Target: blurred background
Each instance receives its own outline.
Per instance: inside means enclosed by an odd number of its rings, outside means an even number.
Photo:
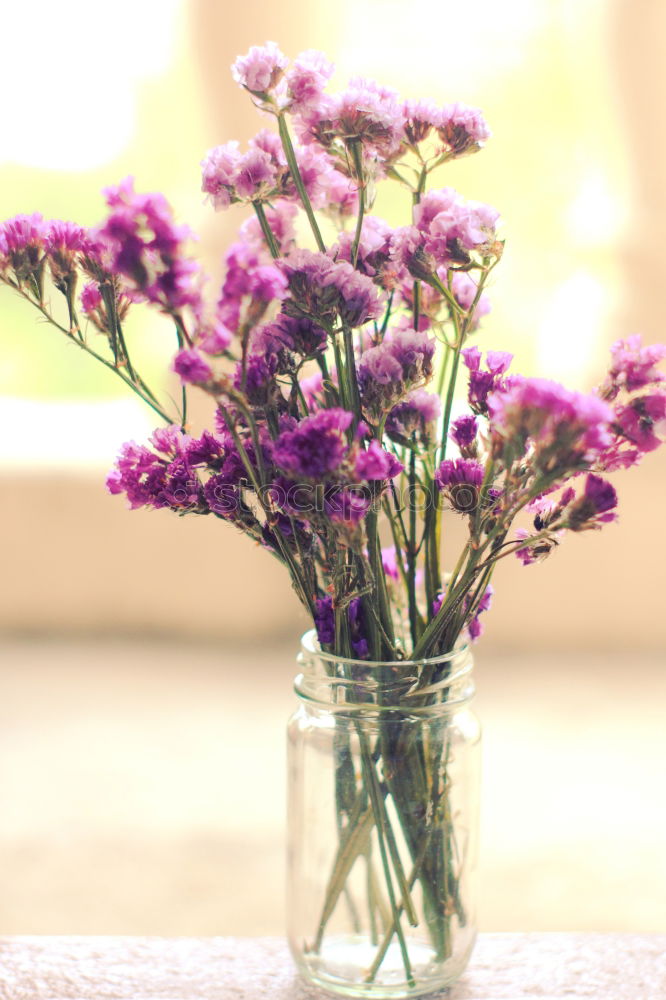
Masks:
[[[280,568],[233,530],[210,520],[128,510],[102,484],[122,440],[146,438],[153,421],[121,386],[0,288],[0,507],[4,580],[0,622],[0,933],[281,934],[282,924],[284,762],[281,755],[297,638],[307,624]],[[410,96],[481,106],[494,134],[483,153],[453,164],[440,182],[498,207],[505,221],[506,252],[491,289],[493,308],[478,339],[480,347],[514,352],[516,370],[555,378],[586,391],[603,375],[610,343],[636,331],[648,342],[663,340],[666,132],[663,117],[666,6],[654,1],[606,0],[478,0],[474,5],[428,0],[340,0],[336,3],[203,0],[117,0],[109,11],[74,0],[7,7],[3,60],[15,97],[3,102],[0,136],[0,219],[25,211],[93,224],[103,216],[102,188],[133,173],[138,191],[161,190],[199,237],[199,251],[214,282],[220,278],[220,257],[243,219],[242,209],[216,215],[201,199],[199,162],[210,147],[235,137],[243,142],[266,124],[231,79],[229,64],[250,46],[273,38],[291,58],[306,48],[321,48],[336,62],[335,88],[357,73],[376,79]],[[501,566],[486,634],[478,648],[478,708],[486,725],[481,918],[483,930],[665,930],[666,628],[664,513],[666,453],[615,479],[621,500],[620,523],[571,541],[541,567]],[[173,349],[171,330],[144,316],[131,330],[154,382],[172,390],[163,373]],[[376,210],[398,223],[405,205],[382,197]]]

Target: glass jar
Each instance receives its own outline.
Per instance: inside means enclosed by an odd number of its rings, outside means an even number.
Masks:
[[[315,633],[307,633],[302,642],[295,688],[300,703],[288,726],[289,763],[288,934],[294,960],[305,979],[339,995],[384,998],[418,995],[451,985],[464,970],[475,940],[475,876],[477,849],[480,727],[468,704],[474,693],[471,656],[466,646],[436,659],[379,663],[346,659],[319,651]]]

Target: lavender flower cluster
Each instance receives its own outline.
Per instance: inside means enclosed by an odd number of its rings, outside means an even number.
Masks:
[[[638,335],[614,344],[609,371],[592,394],[577,393],[555,383],[510,373],[512,355],[472,343],[490,307],[484,288],[503,251],[497,210],[463,198],[451,187],[428,187],[449,161],[479,151],[491,135],[479,111],[462,105],[406,100],[390,89],[357,77],[336,94],[328,91],[334,68],[321,53],[305,52],[290,63],[273,42],[252,49],[233,64],[233,77],[277,127],[260,131],[243,152],[233,140],[210,150],[202,161],[202,193],[217,211],[241,205],[250,211],[225,255],[221,280],[208,283],[189,250],[190,231],[176,223],[163,195],[135,193],[131,178],[106,191],[107,216],[95,229],[23,214],[0,225],[0,281],[37,307],[69,340],[110,368],[165,421],[146,445],[126,444],[108,481],[109,491],[126,496],[129,506],[211,516],[234,524],[284,564],[325,649],[376,660],[437,655],[452,648],[463,632],[475,640],[492,596],[491,578],[500,559],[513,554],[527,566],[548,556],[566,533],[596,529],[616,519],[617,493],[604,475],[633,465],[660,444],[666,430],[666,380],[660,366],[666,346],[643,346]],[[164,405],[133,364],[123,324],[129,311],[143,304],[173,323],[176,351],[171,365],[181,384],[180,407]],[[370,213],[378,182],[397,184],[411,209],[405,225],[396,228]],[[208,395],[214,408],[214,427],[196,436],[188,425],[187,392],[192,384]],[[469,540],[460,559],[448,551],[448,518],[464,517]],[[457,379],[465,371],[467,411],[454,417]],[[48,295],[47,279],[65,301],[60,318]],[[458,566],[451,577],[440,566],[442,538],[446,559]],[[299,245],[295,234],[308,226],[307,246]]]

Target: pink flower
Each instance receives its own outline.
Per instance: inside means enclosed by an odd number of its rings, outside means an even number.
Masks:
[[[611,483],[593,474],[589,474],[586,479],[583,495],[572,503],[568,508],[566,527],[574,531],[578,531],[601,527],[602,524],[618,520],[614,509],[617,505],[618,499],[616,491]]]
[[[450,460],[446,459],[441,463],[435,475],[435,481],[437,486],[443,493],[457,512],[472,514],[479,505],[481,488],[484,477],[484,470],[482,465],[474,459],[462,459]]]
[[[276,170],[270,154],[260,148],[252,148],[239,159],[235,181],[235,190],[238,198],[254,200],[265,197],[275,188],[277,177]]]
[[[479,149],[484,142],[489,138],[490,132],[479,110],[460,103],[454,103],[443,108],[441,112],[441,121],[437,130],[444,147],[444,151],[454,156],[461,156]]]
[[[641,452],[649,452],[654,450],[661,445],[662,441],[661,435],[666,435],[666,392],[659,391],[648,395],[641,396],[633,400],[629,405],[619,408],[616,415],[616,419],[621,435],[637,446]]]
[[[238,141],[231,141],[211,149],[201,163],[202,169],[202,191],[208,195],[214,208],[218,210],[229,207],[234,196],[236,174],[241,156]]]
[[[437,129],[442,121],[442,113],[432,100],[408,100],[403,105],[403,113],[404,121],[403,125],[405,142],[409,145],[416,146],[430,135],[433,129]]]
[[[233,339],[233,333],[220,321],[215,321],[210,328],[206,329],[200,334],[199,347],[206,353],[213,356],[223,354],[229,347]]]
[[[643,346],[640,335],[634,335],[624,340],[618,340],[612,345],[611,352],[612,361],[608,377],[600,391],[603,398],[614,399],[621,389],[631,392],[651,384],[658,384],[666,380],[666,375],[656,367],[666,356],[666,345],[657,344]]]
[[[176,354],[173,364],[173,371],[180,376],[182,383],[205,383],[211,380],[213,376],[212,370],[199,351],[195,349],[183,349]]]
[[[391,579],[395,581],[399,580],[399,573],[395,546],[383,548],[382,547],[381,552],[382,563],[385,574]]]
[[[235,81],[254,94],[264,95],[273,90],[281,78],[288,64],[288,60],[279,49],[275,42],[269,41],[263,46],[252,46],[244,57],[239,56],[232,66],[232,75]]]
[[[333,73],[333,64],[320,52],[313,50],[308,50],[299,55],[286,75],[289,105],[291,112],[298,112],[317,104],[321,97],[328,81]]]
[[[572,469],[594,460],[612,443],[611,426],[614,416],[612,408],[595,396],[573,392],[554,382],[542,379],[515,379],[509,388],[493,392],[487,399],[493,446],[496,453],[516,457],[524,453],[530,442],[534,449],[534,462],[537,467]]]
[[[0,224],[0,256],[21,251],[29,247],[42,247],[47,225],[39,212],[31,215],[18,215]]]
[[[84,286],[80,295],[80,301],[82,310],[85,314],[89,314],[98,309],[102,302],[102,297],[99,289],[99,285],[95,282],[89,282]]]
[[[111,270],[126,277],[133,296],[159,304],[165,312],[177,311],[188,305],[197,308],[202,302],[196,277],[199,271],[196,262],[184,254],[184,243],[191,231],[174,223],[169,205],[161,194],[140,194],[133,191],[133,178],[127,178],[117,186],[106,189],[107,204],[110,210],[105,222],[94,234],[109,257]]]
[[[276,266],[269,264],[256,267],[251,275],[250,288],[251,293],[254,298],[267,302],[284,299],[287,295],[288,285],[287,278]]]
[[[359,479],[371,481],[392,478],[399,474],[403,469],[403,465],[391,454],[383,449],[376,440],[372,440],[366,451],[359,452],[355,465],[355,474]]]
[[[360,489],[345,487],[325,493],[324,510],[326,515],[332,522],[344,524],[354,527],[364,518],[368,511],[371,501]]]

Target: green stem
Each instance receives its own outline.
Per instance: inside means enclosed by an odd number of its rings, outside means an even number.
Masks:
[[[379,948],[372,965],[364,980],[365,984],[373,982],[380,967],[385,957],[392,939],[397,929],[396,921],[394,917]],[[418,853],[413,865],[408,882],[408,887],[411,891],[414,886],[426,856],[433,828],[432,825],[423,837]],[[398,908],[397,917],[402,916],[403,908],[401,903]]]
[[[409,532],[407,548],[408,598],[408,607],[412,644],[416,645],[418,638],[418,615],[416,599],[416,507],[415,499],[416,487],[416,452],[414,446],[410,452],[408,480],[409,480],[408,492],[409,512]]]
[[[279,133],[287,162],[293,179],[305,211],[319,251],[325,254],[326,248],[314,212],[300,173],[284,113],[280,112],[277,117]]]
[[[361,409],[361,401],[357,375],[352,332],[347,324],[343,324],[343,334],[345,349],[345,376],[349,384],[349,400],[353,411],[358,421],[362,416]]]
[[[301,574],[301,568],[295,560],[278,528],[273,533],[278,543],[283,558],[290,570],[295,589],[301,601],[313,617],[315,613],[314,599],[305,583]],[[235,445],[244,467],[253,486],[259,502],[268,518],[271,513],[264,500],[260,482],[250,461],[247,452],[233,421],[225,408],[220,406],[220,412],[227,428],[232,436]],[[261,454],[258,442],[253,438],[258,463],[262,465]]]
[[[178,422],[164,410],[141,381],[134,382],[120,369],[113,363],[109,361],[92,349],[85,341],[80,339],[55,320],[43,305],[37,302],[15,285],[9,285],[31,304],[35,306],[48,322],[65,335],[69,342],[74,344],[100,363],[119,378],[157,414],[169,425]]]
[[[378,790],[376,776],[365,734],[360,724],[356,724],[361,746],[361,758],[365,784],[371,799],[377,833],[380,854],[393,921],[398,939],[406,977],[409,985],[413,986],[414,982],[410,961],[397,907],[397,903],[390,871],[385,838],[385,807],[383,798]],[[405,885],[406,892],[402,902],[410,899],[409,891]]]
[[[348,145],[351,150],[354,167],[355,177],[358,186],[359,208],[356,223],[355,235],[351,247],[351,262],[353,267],[356,267],[366,203],[366,183],[364,177],[362,158],[362,151],[359,139],[350,140]]]
[[[440,462],[445,459],[448,439],[448,433],[455,392],[458,371],[462,346],[464,341],[464,337],[459,330],[456,318],[454,316],[454,323],[456,327],[457,340],[453,351],[451,372],[449,377],[449,381],[442,424],[442,428]]]
[[[181,388],[181,428],[184,434],[186,429],[187,415],[187,393],[185,383],[182,383]],[[179,349],[182,349],[184,345],[184,338],[182,326],[177,320],[175,324]]]
[[[367,849],[375,820],[372,806],[363,809],[363,796],[359,796],[342,835],[332,873],[327,886],[324,905],[320,918],[317,933],[313,947],[314,952],[320,951],[326,926],[335,909],[339,897],[344,889],[348,875],[357,857]]]
[[[366,531],[369,562],[375,585],[371,600],[376,597],[379,608],[379,617],[384,634],[388,636],[391,644],[386,656],[382,652],[375,658],[387,660],[395,658],[395,642],[390,604],[382,562],[378,530],[378,518],[377,511],[371,507],[366,517]]]
[[[263,234],[272,257],[277,260],[280,256],[280,252],[274,235],[271,229],[266,216],[264,207],[262,202],[257,201],[253,201],[252,204]]]

